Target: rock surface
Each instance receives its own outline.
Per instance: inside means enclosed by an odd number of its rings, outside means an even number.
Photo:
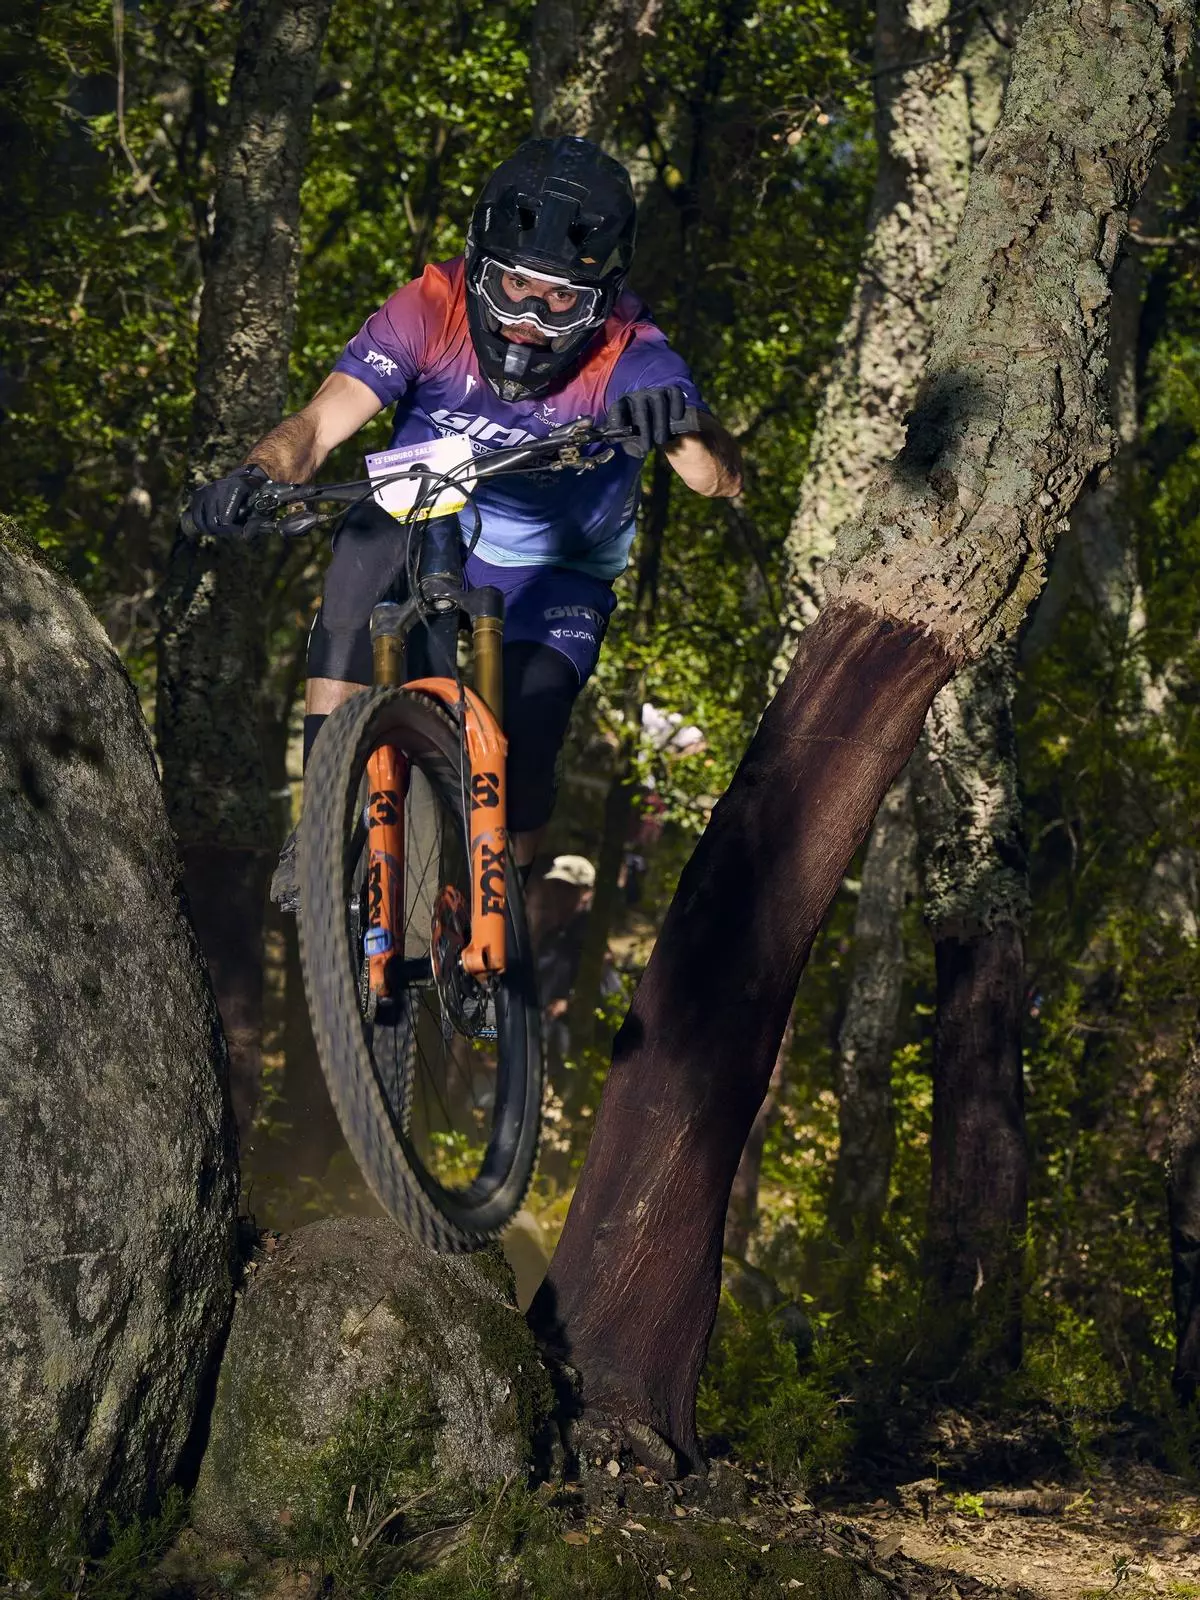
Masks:
[[[121,1520],[151,1509],[177,1469],[227,1324],[232,1298],[237,1181],[224,1048],[206,974],[180,901],[178,857],[164,814],[151,745],[133,687],[96,619],[67,581],[44,566],[11,524],[0,519],[0,1541],[16,1564],[93,1534],[110,1514]]]
[[[258,1259],[238,1303],[220,1374],[212,1430],[193,1506],[193,1526],[204,1539],[232,1549],[258,1554],[294,1544],[325,1515],[330,1495],[344,1503],[354,1479],[358,1496],[374,1495],[384,1508],[401,1500],[413,1484],[462,1483],[481,1488],[529,1469],[532,1433],[550,1394],[531,1336],[515,1304],[511,1272],[497,1253],[441,1257],[412,1242],[390,1219],[328,1219],[300,1229]]]

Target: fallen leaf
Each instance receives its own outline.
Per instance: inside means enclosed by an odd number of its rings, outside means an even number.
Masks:
[[[620,1468],[618,1461],[614,1459],[610,1459],[607,1464],[606,1470],[610,1477],[615,1478],[619,1476]]]
[[[692,1576],[692,1569],[689,1567],[684,1570],[679,1576],[679,1582],[687,1582]]]
[[[585,1533],[574,1531],[568,1531],[562,1535],[563,1541],[570,1545],[583,1546],[589,1544],[589,1536]]]
[[[626,1529],[637,1531],[645,1531],[645,1526],[635,1521],[630,1521],[625,1524]]]
[[[677,1504],[673,1507],[673,1511],[676,1518],[684,1518],[687,1516],[687,1512],[685,1508]]]
[[[902,1542],[902,1535],[897,1532],[892,1532],[881,1539],[874,1545],[874,1554],[877,1560],[888,1560],[900,1550]]]
[[[765,1543],[760,1548],[760,1553],[767,1553],[770,1549],[770,1543]]]
[[[672,1588],[671,1579],[665,1574],[658,1574],[656,1580],[657,1584],[660,1589],[669,1590]]]

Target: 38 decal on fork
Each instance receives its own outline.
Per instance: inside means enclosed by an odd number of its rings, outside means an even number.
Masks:
[[[403,898],[404,864],[403,804],[408,782],[408,765],[403,753],[390,745],[379,745],[368,758],[368,872],[364,948],[368,963],[368,993],[377,999],[390,997],[389,968],[397,947],[403,957]]]

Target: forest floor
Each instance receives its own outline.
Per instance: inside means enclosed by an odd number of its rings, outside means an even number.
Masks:
[[[1085,1482],[956,1494],[931,1479],[891,1486],[868,1501],[840,1493],[809,1498],[777,1489],[720,1463],[707,1476],[664,1485],[638,1467],[603,1484],[600,1471],[586,1473],[578,1524],[595,1536],[615,1530],[654,1567],[655,1557],[681,1593],[698,1593],[680,1571],[682,1557],[655,1533],[674,1517],[685,1529],[692,1518],[718,1526],[735,1548],[729,1551],[743,1565],[754,1553],[802,1546],[856,1559],[885,1581],[892,1594],[914,1600],[1096,1600],[1114,1594],[1126,1600],[1198,1600],[1200,1586],[1200,1494],[1149,1464],[1096,1468]]]
[[[1061,1485],[1044,1481],[1023,1491],[1008,1488],[960,1495],[940,1489],[932,1479],[901,1486],[868,1502],[851,1500],[822,1510],[824,1518],[870,1541],[878,1559],[885,1551],[921,1564],[949,1585],[931,1592],[952,1595],[966,1578],[1004,1596],[1037,1596],[1039,1600],[1077,1600],[1116,1593],[1132,1599],[1200,1597],[1200,1495],[1180,1481],[1145,1463],[1119,1468],[1099,1467],[1084,1482]]]

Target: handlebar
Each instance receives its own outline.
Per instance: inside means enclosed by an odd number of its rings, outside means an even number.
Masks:
[[[463,474],[479,481],[504,474],[533,470],[587,469],[612,459],[614,445],[633,436],[633,429],[600,426],[589,417],[555,428],[546,438],[492,451],[466,462]],[[289,538],[303,536],[325,519],[321,513],[299,510],[277,519],[276,514],[285,506],[316,503],[355,504],[369,497],[376,490],[398,481],[436,478],[420,464],[381,477],[328,485],[266,482],[251,495],[246,530],[248,536],[269,527]],[[606,447],[588,456],[582,452],[595,443]],[[455,474],[447,474],[443,482],[455,481]]]

